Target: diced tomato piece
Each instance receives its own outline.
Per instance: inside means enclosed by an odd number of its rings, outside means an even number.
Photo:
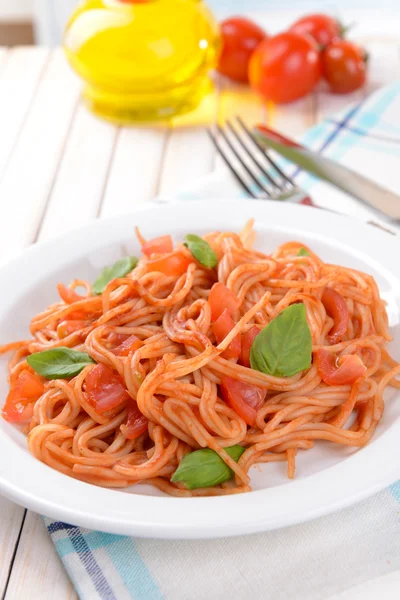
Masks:
[[[60,322],[57,328],[57,332],[59,339],[62,339],[77,331],[81,330],[88,326],[88,322],[84,320],[65,320]]]
[[[342,295],[332,288],[326,286],[321,299],[328,315],[334,320],[334,324],[328,334],[328,341],[332,344],[340,343],[341,339],[348,329],[349,313],[346,302]]]
[[[60,296],[63,301],[67,304],[70,304],[86,299],[82,296],[81,296],[71,289],[66,287],[64,284],[61,283],[57,285],[57,289]]]
[[[138,349],[143,346],[143,342],[136,337],[135,335],[131,335],[114,348],[112,351],[115,355],[120,356],[128,356],[130,352]]]
[[[131,350],[136,350],[143,346],[143,342],[136,337],[135,335],[123,334],[112,332],[108,335],[106,342],[106,347],[112,352],[116,355],[121,356],[128,356]]]
[[[250,360],[250,353],[252,345],[255,339],[262,329],[255,325],[249,329],[246,333],[242,334],[241,352],[239,361],[241,365],[247,367],[251,367]]]
[[[212,329],[218,345],[221,343],[235,326],[235,323],[226,308],[212,326]],[[241,336],[239,333],[232,341],[227,348],[221,355],[222,357],[227,359],[236,358],[240,355],[241,349]]]
[[[85,380],[85,394],[90,404],[95,408],[98,413],[102,413],[116,408],[128,400],[130,397],[119,374],[109,367],[102,364],[98,364],[90,371]]]
[[[191,259],[181,252],[174,252],[162,258],[147,261],[147,270],[150,272],[160,272],[168,276],[179,276],[185,273],[192,261]]]
[[[232,291],[220,282],[219,283],[214,284],[210,292],[208,300],[211,310],[211,317],[213,322],[217,320],[226,308],[231,317],[240,305],[240,301]]]
[[[263,390],[253,385],[242,382],[229,377],[223,377],[221,381],[221,389],[223,398],[228,405],[250,426],[254,426],[257,412],[261,407],[265,400],[267,390]]]
[[[364,375],[367,369],[360,358],[355,355],[346,355],[340,358],[336,361],[337,358],[335,354],[321,347],[315,354],[316,362],[320,376],[325,383],[332,386],[339,385],[347,385],[351,384]]]
[[[128,410],[127,423],[121,426],[120,428],[124,436],[128,439],[135,439],[147,430],[148,426],[148,420],[140,411],[138,407],[137,403],[134,399],[130,398],[128,402],[127,409]]]
[[[116,333],[112,331],[107,335],[106,341],[106,345],[107,349],[113,350],[124,342],[131,336],[127,334]]]
[[[172,237],[169,235],[163,235],[165,236],[158,237],[143,244],[142,249],[143,254],[149,257],[153,254],[158,254],[171,253],[173,250],[173,246]]]
[[[33,407],[35,402],[40,398],[44,391],[44,385],[39,376],[27,370],[22,370],[18,378],[12,386],[5,403],[2,413],[4,419],[13,423],[24,423],[29,421],[33,415]]]

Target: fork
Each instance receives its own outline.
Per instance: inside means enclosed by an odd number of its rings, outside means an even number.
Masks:
[[[218,124],[215,132],[209,128],[208,132],[214,145],[233,175],[245,191],[252,197],[256,199],[288,200],[294,202],[309,205],[313,205],[312,201],[308,194],[297,185],[291,177],[284,172],[270,155],[259,143],[240,117],[236,117],[234,123],[228,119],[225,128]]]
[[[235,178],[241,186],[251,197],[261,200],[268,199],[282,201],[286,200],[297,203],[316,207],[307,192],[297,185],[292,178],[281,169],[277,163],[258,141],[240,117],[235,117],[235,125],[231,120],[227,120],[224,129],[219,123],[216,127],[216,134],[211,128],[207,131],[215,147]],[[368,220],[367,224],[377,227],[390,234],[396,235],[394,231],[373,220]],[[325,208],[324,210],[336,211]]]

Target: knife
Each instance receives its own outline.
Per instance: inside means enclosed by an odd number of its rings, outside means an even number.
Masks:
[[[302,169],[366,203],[393,219],[400,220],[400,196],[362,175],[357,173],[342,165],[289,139],[281,134],[262,125],[257,125],[253,131],[254,138],[262,150],[272,149],[282,156]]]

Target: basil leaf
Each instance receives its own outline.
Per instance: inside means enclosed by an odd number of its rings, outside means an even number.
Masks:
[[[307,249],[303,247],[301,248],[300,249],[297,255],[298,256],[310,256],[310,254],[307,250]]]
[[[33,368],[35,372],[49,380],[70,378],[79,374],[86,366],[94,363],[93,359],[86,353],[78,352],[66,347],[55,348],[32,354],[26,358],[29,365]]]
[[[92,286],[92,292],[96,295],[100,295],[104,290],[109,282],[117,278],[123,277],[132,271],[136,266],[138,262],[138,259],[134,257],[125,257],[117,261],[114,265],[105,267],[101,274]]]
[[[250,360],[252,368],[269,375],[280,377],[290,377],[301,371],[308,369],[311,365],[312,353],[312,337],[306,317],[306,310],[303,302],[287,307],[258,334],[251,347]]]
[[[197,261],[204,266],[209,268],[213,268],[217,266],[218,262],[217,256],[209,244],[199,236],[193,234],[189,234],[185,236],[185,241],[184,245],[186,246]]]
[[[200,449],[185,455],[171,479],[172,482],[181,482],[190,490],[201,488],[216,486],[229,480],[233,477],[234,473],[226,464],[215,451],[208,449]],[[244,447],[236,445],[225,449],[228,454],[237,462],[245,451]]]

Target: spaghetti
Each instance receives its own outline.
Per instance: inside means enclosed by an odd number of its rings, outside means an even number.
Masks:
[[[13,350],[9,366],[10,392],[2,413],[5,419],[25,426],[30,450],[39,460],[67,475],[101,487],[124,488],[144,481],[174,496],[197,496],[229,494],[250,491],[249,469],[255,463],[285,461],[289,478],[294,477],[298,452],[311,449],[317,439],[360,448],[371,439],[384,411],[383,393],[387,385],[399,387],[400,367],[385,350],[390,337],[385,309],[373,276],[348,268],[327,264],[300,242],[286,242],[270,255],[253,250],[254,230],[250,221],[240,234],[215,232],[203,237],[218,259],[217,268],[204,267],[184,244],[173,248],[169,235],[149,243],[140,237],[144,254],[134,269],[123,276],[111,279],[97,296],[89,283],[76,279],[69,288],[59,285],[61,300],[33,318],[30,326],[32,338],[0,347],[0,354]],[[312,342],[309,368],[288,377],[278,376],[251,367],[254,340],[280,314],[292,305],[303,304]],[[231,470],[232,477],[220,484],[191,489],[173,476],[186,456],[204,447],[213,450]],[[27,361],[34,354],[62,348],[88,354],[89,360],[75,376],[49,379],[38,374]],[[237,445],[244,447],[237,461],[225,450]]]

